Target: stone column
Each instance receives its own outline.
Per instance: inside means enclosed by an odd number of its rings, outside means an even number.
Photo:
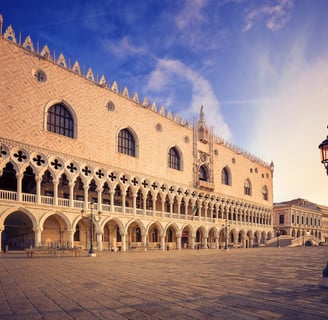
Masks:
[[[122,190],[122,213],[125,213],[126,211],[126,190]]]
[[[115,192],[111,187],[110,192],[110,210],[113,214],[114,210],[114,192]]]
[[[40,229],[35,229],[33,230],[34,232],[35,237],[34,246],[37,247],[41,246],[41,234],[42,230]]]
[[[208,238],[206,237],[204,237],[204,245],[205,249],[208,249]]]
[[[37,177],[35,178],[36,186],[36,203],[39,203],[37,204],[41,203],[41,177]]]
[[[126,234],[121,234],[121,239],[122,247],[122,251],[125,252],[126,250]]]
[[[22,181],[23,175],[22,173],[18,173],[16,174],[17,182],[17,201],[21,202],[22,200]]]
[[[177,235],[177,240],[175,241],[177,241],[176,245],[178,250],[181,250],[181,236],[179,235]]]
[[[180,207],[181,203],[181,199],[177,199],[177,203],[178,209],[177,207],[178,211],[177,213],[178,215],[178,219],[180,219],[180,209],[181,209]]]
[[[190,242],[190,246],[193,250],[194,249],[195,243],[195,237],[192,235],[190,238],[191,244]]]
[[[136,205],[137,207],[136,200],[137,196],[136,192],[133,192],[133,214],[136,215]]]
[[[161,235],[161,247],[163,251],[166,250],[165,245],[165,235]]]
[[[54,192],[54,205],[57,206],[58,206],[58,191],[59,181],[55,179],[53,180]]]
[[[217,249],[219,249],[219,238],[215,238],[216,248]]]
[[[74,184],[75,186],[74,182],[69,182],[70,194],[69,200],[70,204],[70,208],[71,206],[73,209],[74,205]]]
[[[146,216],[146,211],[147,207],[146,203],[147,205],[147,194],[146,192],[142,192],[143,200],[143,215]]]
[[[153,216],[157,215],[156,214],[156,197],[154,197],[152,198],[153,208]]]
[[[74,246],[74,230],[70,230],[66,232],[68,232],[68,238],[69,248],[73,248]]]
[[[142,234],[142,245],[144,249],[144,251],[147,251],[147,234]]]
[[[101,232],[97,232],[96,236],[97,240],[97,251],[101,252],[102,250],[103,252],[103,245],[102,238],[102,234]]]
[[[164,217],[165,202],[165,196],[163,195],[161,195],[162,205],[162,217]]]
[[[89,200],[88,199],[88,188],[87,184],[84,184],[84,210],[87,210],[89,206],[88,205]]]
[[[97,209],[98,211],[102,211],[102,190],[101,188],[97,188],[97,198],[98,204]]]
[[[169,200],[170,202],[170,210],[169,215],[171,219],[173,215],[173,200],[170,196]]]

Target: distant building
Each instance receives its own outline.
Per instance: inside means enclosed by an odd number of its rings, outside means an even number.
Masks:
[[[1,113],[0,136],[0,220],[1,248],[18,249],[34,246],[76,246],[88,248],[94,240],[97,250],[161,249],[206,248],[219,248],[225,246],[251,247],[258,244],[263,244],[274,236],[272,222],[273,198],[273,166],[247,153],[215,136],[214,129],[205,123],[205,110],[201,108],[199,118],[189,122],[145,99],[140,101],[137,93],[130,95],[127,88],[120,91],[115,81],[110,85],[103,76],[95,76],[90,67],[85,73],[77,61],[73,63],[60,54],[51,53],[48,46],[33,43],[30,36],[17,38],[12,26],[3,29],[3,20],[0,15],[0,43],[0,103]],[[95,218],[91,229],[90,221],[81,215],[82,210]]]
[[[328,242],[328,208],[308,201],[307,200],[301,198],[274,204],[273,226],[277,235],[277,231],[281,235],[288,235],[294,239],[298,239],[299,244],[305,244],[306,241],[313,241],[317,244],[321,242]]]

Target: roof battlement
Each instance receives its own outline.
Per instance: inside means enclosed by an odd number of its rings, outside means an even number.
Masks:
[[[12,24],[8,26],[3,33],[3,18],[0,13],[0,39],[2,38],[26,50],[27,50],[41,58],[46,60],[68,70],[78,76],[80,76],[92,82],[96,85],[120,95],[125,98],[144,108],[146,108],[163,116],[180,125],[190,129],[194,129],[194,125],[192,121],[187,122],[185,118],[180,118],[178,114],[173,115],[170,109],[165,110],[164,106],[158,107],[155,102],[149,103],[147,96],[141,101],[137,92],[132,95],[131,96],[126,85],[121,91],[115,79],[111,85],[104,75],[99,76],[94,74],[92,69],[90,66],[85,73],[84,65],[82,69],[78,61],[76,61],[72,64],[70,59],[66,59],[63,53],[60,53],[57,57],[55,49],[52,54],[47,44],[46,43],[40,51],[40,46],[38,41],[35,48],[31,37],[29,34],[23,42],[21,33],[19,33],[18,41]],[[221,136],[214,135],[214,141],[218,144],[222,145],[236,153],[242,155],[250,160],[270,169],[272,172],[274,168],[273,162],[270,164],[247,152],[225,140]]]

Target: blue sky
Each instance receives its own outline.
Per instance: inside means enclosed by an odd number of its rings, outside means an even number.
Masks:
[[[268,162],[274,161],[274,202],[300,197],[328,206],[328,179],[320,162],[318,145],[327,136],[328,112],[328,18],[328,1],[324,0],[155,0],[101,0],[11,1],[0,0],[0,11],[4,19],[4,28],[11,24],[18,36],[21,31],[23,40],[29,34],[35,44],[38,40],[41,48],[46,44],[57,56],[61,53],[73,63],[77,60],[86,70],[91,67],[95,75],[104,75],[111,84],[116,79],[120,89],[127,87],[131,96],[135,92],[160,106],[190,120],[198,113],[203,104],[207,122],[214,125],[217,134],[230,142]]]

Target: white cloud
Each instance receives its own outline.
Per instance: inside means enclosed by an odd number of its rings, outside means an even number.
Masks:
[[[183,8],[176,18],[176,23],[179,29],[184,29],[196,23],[201,22],[205,19],[202,15],[201,11],[206,2],[206,0],[186,0]]]
[[[219,103],[208,80],[181,62],[177,60],[159,59],[155,70],[151,74],[148,83],[148,91],[160,91],[165,94],[166,87],[176,83],[180,83],[179,87],[187,83],[191,88],[192,95],[190,105],[186,110],[181,111],[180,115],[190,120],[194,116],[200,117],[199,116],[200,109],[202,105],[204,106],[205,116],[208,124],[213,125],[216,133],[227,140],[231,140],[231,133],[229,127],[225,122],[221,112]]]
[[[130,55],[139,54],[143,54],[148,53],[146,49],[142,47],[138,47],[132,44],[127,36],[124,37],[119,40],[121,41],[113,40],[104,40],[103,43],[105,50],[110,52],[114,55],[120,58],[123,58]]]
[[[293,0],[277,0],[275,4],[271,5],[265,3],[255,9],[251,9],[247,11],[245,18],[245,22],[244,31],[250,30],[254,25],[257,21],[265,20],[265,24],[268,29],[272,31],[276,31],[283,28],[290,19],[290,11],[293,6]]]

